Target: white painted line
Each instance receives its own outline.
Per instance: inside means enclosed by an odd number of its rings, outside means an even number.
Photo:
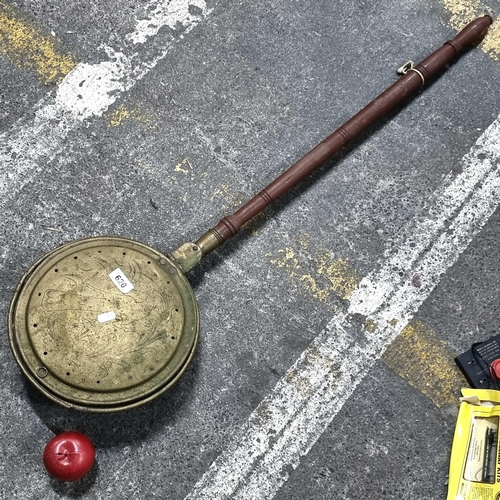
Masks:
[[[363,280],[354,294],[347,314],[334,317],[323,332],[317,337],[278,383],[271,394],[261,402],[226,450],[213,463],[185,500],[250,499],[271,499],[288,478],[287,466],[297,467],[302,456],[306,455],[372,367],[405,326],[438,283],[441,275],[453,265],[480,229],[484,226],[500,203],[500,116],[482,135],[463,161],[463,172],[453,183],[436,194],[429,218],[418,226],[414,238],[404,244],[389,257],[381,269]],[[377,329],[371,334],[359,324],[359,313],[376,323]],[[420,273],[422,286],[418,288],[412,284],[411,277]],[[398,274],[403,269],[403,278]]]
[[[407,282],[411,273],[415,273],[415,266],[418,259],[425,255],[425,250],[438,234],[446,228],[451,218],[484,178],[488,176],[494,167],[495,158],[500,158],[500,146],[496,140],[500,135],[500,126],[497,120],[483,133],[476,143],[475,147],[462,159],[463,170],[449,186],[436,193],[433,203],[434,209],[429,215],[428,219],[420,223],[412,231],[412,238],[407,241],[394,253],[387,260],[382,268],[368,275],[361,283],[358,289],[350,298],[352,308],[356,309],[359,313],[368,315],[381,306],[384,302],[403,281]]]
[[[107,54],[109,60],[96,64],[79,63],[61,82],[54,93],[49,94],[34,107],[34,117],[29,123],[21,119],[8,131],[0,135],[0,200],[8,192],[15,193],[24,185],[49,161],[59,154],[69,132],[81,125],[88,119],[103,114],[120,96],[123,92],[129,90],[165,57],[176,40],[168,44],[152,60],[143,60],[140,52],[129,55],[116,51],[109,47],[101,47]],[[164,0],[149,3],[147,7],[152,13],[147,19],[137,20],[135,30],[126,37],[135,45],[145,43],[149,37],[156,35],[160,29],[165,26],[175,29],[182,25],[182,34],[178,39],[182,38],[211,13],[207,8],[205,0]]]
[[[126,39],[131,41],[135,44],[140,44],[145,43],[148,38],[156,35],[161,28],[167,26],[174,30],[176,29],[178,24],[182,24],[184,28],[191,29],[199,22],[201,14],[205,16],[209,13],[204,0],[200,1],[171,0],[167,2],[152,2],[146,7],[150,12],[149,18],[138,21],[134,32],[127,35]]]

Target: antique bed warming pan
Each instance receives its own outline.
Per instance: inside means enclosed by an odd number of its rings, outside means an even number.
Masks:
[[[17,287],[9,311],[9,341],[16,360],[29,380],[50,399],[66,407],[93,412],[111,412],[135,407],[156,398],[174,384],[186,369],[193,356],[199,333],[199,313],[196,299],[185,275],[199,260],[236,234],[245,223],[314,170],[435,75],[467,46],[480,40],[493,20],[488,15],[472,22],[455,37],[415,66],[410,62],[400,68],[401,77],[397,81],[232,215],[226,217],[194,243],[187,243],[168,255],[135,241],[117,237],[94,237],[67,243],[43,256],[25,273]]]

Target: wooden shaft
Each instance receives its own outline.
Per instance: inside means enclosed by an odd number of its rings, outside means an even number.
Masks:
[[[383,116],[389,112],[425,83],[435,76],[466,47],[481,40],[492,21],[491,17],[484,16],[471,22],[453,39],[448,41],[440,48],[431,54],[416,66],[408,71],[400,78],[365,107],[283,173],[233,214],[225,217],[196,242],[204,255],[215,249],[238,232],[242,226],[278,198],[297,184]]]

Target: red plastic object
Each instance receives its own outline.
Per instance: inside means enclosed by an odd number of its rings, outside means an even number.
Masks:
[[[43,463],[49,475],[58,480],[63,481],[75,481],[82,478],[89,472],[93,465],[95,458],[95,452],[93,444],[88,437],[79,432],[73,431],[69,431],[60,434],[51,439],[46,446],[43,455]]]
[[[493,361],[491,365],[490,370],[492,377],[497,380],[500,381],[500,359],[497,359]]]

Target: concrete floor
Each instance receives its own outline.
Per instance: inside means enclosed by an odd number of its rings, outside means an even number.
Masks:
[[[449,456],[462,380],[452,358],[500,330],[498,170],[472,184],[472,191],[460,199],[457,184],[474,167],[475,144],[500,111],[500,45],[496,23],[484,45],[469,50],[442,75],[251,223],[242,233],[202,261],[189,275],[201,309],[201,335],[196,357],[177,385],[154,402],[127,412],[105,415],[83,413],[54,405],[27,382],[13,358],[7,340],[7,310],[16,285],[25,270],[44,253],[65,242],[92,235],[119,235],[141,241],[166,253],[198,237],[239,206],[393,82],[396,68],[409,59],[420,60],[455,34],[461,24],[488,11],[494,18],[500,10],[499,0],[483,5],[434,0],[229,2],[225,0],[155,2],[0,0],[0,38],[1,216],[0,321],[4,335],[0,350],[4,374],[0,394],[1,446],[0,497],[5,499],[116,498],[213,499],[217,498],[338,499],[371,498],[437,500],[446,496]],[[74,483],[59,483],[46,475],[40,458],[45,444],[56,432],[78,429],[93,439],[97,450],[96,466],[86,478]],[[369,282],[379,287],[389,275],[391,291],[382,306],[398,316],[398,323],[382,327],[378,316],[354,305]],[[420,252],[414,261],[404,259],[406,248]],[[323,363],[330,355],[344,364]]]

